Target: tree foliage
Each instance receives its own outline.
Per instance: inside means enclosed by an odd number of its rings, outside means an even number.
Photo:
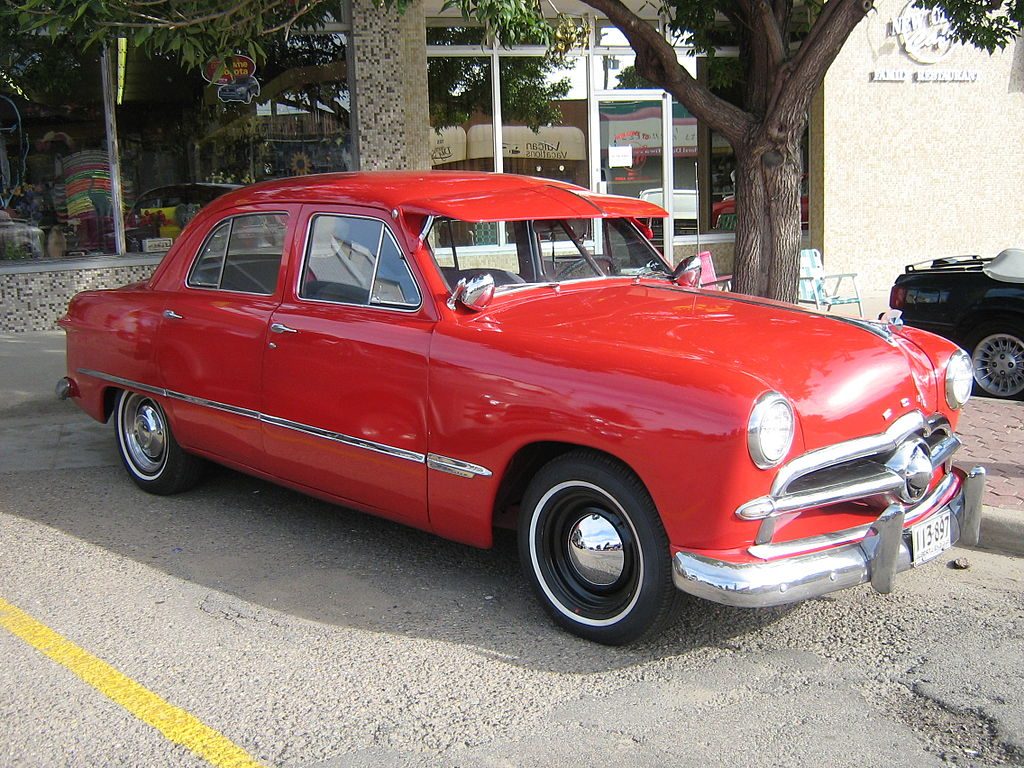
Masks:
[[[489,114],[491,110],[492,78],[490,57],[432,57],[427,61],[430,125],[436,129],[467,123],[474,114]],[[501,107],[504,120],[519,122],[534,129],[559,122],[562,117],[556,102],[567,94],[570,88],[569,79],[553,80],[562,63],[551,56],[542,58],[502,59],[502,78]],[[479,45],[482,38],[480,28],[445,27],[430,29],[429,41],[436,45]]]
[[[666,89],[696,117],[730,141],[737,158],[737,212],[735,284],[740,291],[795,300],[800,230],[799,185],[802,172],[799,142],[807,123],[807,110],[827,71],[855,27],[872,8],[871,0],[657,0],[649,3],[667,23],[669,36],[636,15],[622,0],[582,0],[621,30],[636,54],[634,78]],[[184,63],[198,64],[217,54],[242,50],[262,60],[268,40],[289,35],[296,27],[317,28],[329,20],[334,0],[30,0],[15,0],[2,12],[22,29],[87,45],[121,35],[151,51],[178,55]],[[581,45],[586,29],[578,20],[557,11],[559,0],[448,0],[447,7],[455,8],[505,45],[538,44],[549,46],[557,56]],[[1006,46],[1024,27],[1024,0],[916,0],[919,7],[940,9],[948,18],[953,38],[991,52]],[[480,102],[483,91],[482,70],[463,65],[435,74],[459,85],[445,115],[434,115],[441,123],[454,122]],[[683,41],[713,62],[719,45],[739,46],[738,67],[709,67],[710,78],[701,82],[680,65],[672,41]],[[527,122],[535,126],[547,121],[542,103],[558,91],[520,93],[529,105]],[[734,76],[742,85],[742,97],[729,99],[715,92],[716,80]],[[401,10],[407,0],[379,0]]]

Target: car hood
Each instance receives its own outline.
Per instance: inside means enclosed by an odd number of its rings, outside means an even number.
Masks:
[[[650,355],[650,365],[673,366],[673,360],[699,361],[722,370],[723,383],[731,377],[752,377],[791,399],[798,414],[807,450],[856,435],[881,432],[902,414],[919,409],[927,415],[940,409],[934,364],[921,348],[880,324],[821,315],[786,304],[732,294],[690,290],[659,282],[610,280],[550,287],[544,286],[501,294],[490,308],[473,319],[499,331],[510,340],[523,334],[546,337],[584,353],[587,349],[612,363],[617,350],[628,349]]]

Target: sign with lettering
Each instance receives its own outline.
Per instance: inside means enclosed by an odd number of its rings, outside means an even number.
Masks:
[[[226,85],[253,76],[256,71],[256,65],[253,59],[244,55],[237,54],[227,57],[223,60],[216,58],[211,60],[204,66],[203,77],[209,83],[217,85]]]
[[[953,43],[950,22],[942,8],[926,9],[914,7],[913,1],[906,5],[900,15],[889,22],[888,36],[897,38],[905,53],[913,60],[923,64],[935,64],[941,61],[951,50]]]
[[[976,70],[950,69],[935,69],[931,66],[940,63],[950,52],[954,44],[950,21],[941,8],[929,9],[917,8],[911,0],[898,15],[886,24],[886,38],[895,38],[907,57],[918,64],[927,65],[927,68],[909,68],[903,67],[879,69],[870,73],[870,82],[889,83],[927,83],[976,82],[979,76]]]

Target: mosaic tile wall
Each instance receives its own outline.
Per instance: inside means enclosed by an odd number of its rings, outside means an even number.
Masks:
[[[134,282],[148,279],[156,265],[139,265],[77,270],[0,274],[0,333],[15,333],[29,331],[53,330],[57,328],[56,322],[65,312],[70,299],[79,291],[102,288],[111,288]]]
[[[427,94],[425,21],[422,1],[411,2],[403,14],[378,6],[375,0],[352,0],[352,15],[356,101],[356,125],[354,131],[358,139],[360,170],[429,169],[429,122]]]

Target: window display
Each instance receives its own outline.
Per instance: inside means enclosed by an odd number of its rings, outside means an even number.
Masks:
[[[114,217],[124,216],[128,252],[159,252],[167,250],[202,205],[236,186],[269,178],[353,169],[346,34],[294,35],[266,46],[265,62],[238,55],[210,62],[202,69],[185,69],[172,57],[146,56],[123,41],[110,51],[119,155],[114,165],[107,150],[107,121],[98,53],[67,52],[28,40],[19,50],[0,53],[0,207],[0,259],[53,259],[116,252]],[[123,211],[114,209],[111,172],[119,164]]]

